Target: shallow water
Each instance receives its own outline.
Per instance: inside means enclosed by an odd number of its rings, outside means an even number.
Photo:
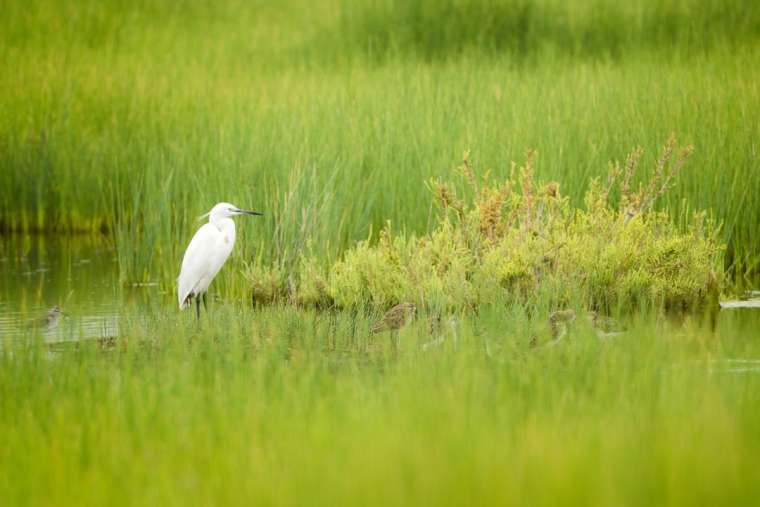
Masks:
[[[156,283],[149,283],[127,288],[120,286],[117,252],[108,238],[85,236],[64,237],[40,236],[0,236],[0,343],[41,337],[44,341],[52,343],[86,339],[112,338],[118,336],[120,320],[127,306],[130,317],[140,319],[147,314],[161,314],[169,302]],[[757,300],[724,302],[718,320],[749,323],[750,334],[755,335],[759,309],[747,307],[746,303],[756,304]],[[742,372],[760,372],[760,359],[737,359],[735,363],[700,365],[711,371]],[[55,306],[60,307],[66,315],[50,325],[45,319],[48,311]]]
[[[54,342],[86,338],[99,338],[117,336],[119,327],[119,312],[123,298],[118,279],[118,265],[114,248],[105,238],[84,237],[10,236],[0,238],[0,341],[25,339],[40,335],[45,341]],[[53,306],[59,306],[66,315],[52,323],[45,322],[47,313]]]
[[[747,309],[751,308],[760,309],[760,299],[755,299],[751,300],[744,300],[724,301],[720,302],[721,308],[726,309],[738,309],[742,308]]]

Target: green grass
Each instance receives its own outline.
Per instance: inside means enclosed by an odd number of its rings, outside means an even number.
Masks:
[[[215,305],[211,316],[197,328],[192,314],[167,315],[161,304],[145,310],[126,307],[117,347],[103,350],[93,343],[52,349],[35,342],[5,346],[0,355],[0,499],[4,505],[278,504],[393,504],[616,505],[722,503],[745,506],[754,502],[760,447],[760,375],[727,371],[726,358],[760,358],[754,334],[758,317],[740,319],[734,314],[722,314],[714,334],[692,319],[681,325],[649,316],[634,321],[627,335],[601,341],[582,325],[555,347],[530,348],[527,337],[545,331],[543,318],[528,319],[522,308],[484,310],[477,319],[464,318],[439,348],[419,348],[430,339],[424,317],[401,332],[399,354],[393,354],[387,334],[368,338],[371,316],[333,315],[274,308],[259,313],[234,305]]]
[[[123,280],[159,279],[168,285],[176,275],[178,259],[196,224],[193,218],[224,199],[268,212],[263,223],[244,225],[239,251],[246,261],[259,255],[268,262],[292,254],[310,239],[318,255],[330,260],[390,219],[396,227],[419,233],[431,227],[424,180],[447,173],[470,148],[477,168],[506,172],[511,160],[522,160],[526,148],[539,150],[538,176],[560,180],[564,190],[578,205],[591,177],[606,174],[608,161],[623,158],[636,144],[645,147],[651,164],[657,150],[671,133],[697,148],[677,186],[664,204],[686,217],[694,209],[708,208],[723,225],[727,264],[740,274],[757,269],[760,174],[757,170],[760,106],[757,43],[758,9],[745,5],[723,8],[715,2],[648,2],[622,9],[604,1],[569,12],[563,3],[494,3],[482,2],[455,4],[470,13],[460,30],[436,3],[417,2],[406,10],[392,2],[311,6],[294,2],[286,11],[273,5],[225,3],[66,4],[57,2],[11,3],[2,21],[0,59],[14,71],[1,74],[0,85],[0,227],[6,230],[110,230],[118,243]],[[519,44],[501,36],[512,21],[527,30]],[[433,39],[415,37],[422,26],[436,26]]]
[[[726,266],[740,276],[758,271],[760,95],[760,6],[739,0],[611,2],[492,0],[314,2],[12,1],[4,3],[0,26],[0,231],[105,233],[115,243],[121,282],[157,280],[163,293],[148,298],[147,309],[125,303],[118,340],[104,351],[94,342],[52,348],[36,339],[0,343],[0,505],[291,504],[493,504],[532,505],[751,504],[760,478],[760,378],[756,372],[728,372],[726,359],[758,359],[757,317],[723,313],[714,332],[693,314],[678,324],[656,314],[632,316],[628,334],[603,342],[581,325],[557,346],[530,348],[533,335],[545,340],[550,298],[536,297],[520,307],[489,300],[448,332],[444,345],[428,350],[425,316],[401,332],[401,350],[395,355],[386,336],[368,337],[374,315],[306,311],[289,308],[250,309],[245,265],[279,263],[309,249],[324,266],[392,220],[394,232],[427,233],[437,224],[424,183],[432,177],[448,178],[468,148],[475,169],[505,175],[530,147],[538,150],[537,177],[557,180],[577,207],[593,177],[606,175],[609,160],[621,160],[638,144],[645,149],[644,163],[652,170],[657,151],[671,134],[696,149],[675,186],[659,204],[684,223],[696,209],[708,209],[723,226]],[[263,219],[240,220],[235,255],[212,288],[225,299],[197,327],[191,312],[174,312],[173,282],[198,216],[222,199],[267,213]]]

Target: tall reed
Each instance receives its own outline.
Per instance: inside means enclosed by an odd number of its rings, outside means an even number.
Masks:
[[[510,43],[489,44],[500,32],[500,21],[485,22],[492,7],[506,16],[521,3],[464,2],[473,19],[462,17],[462,34],[434,3],[418,2],[399,10],[394,2],[314,6],[294,0],[286,16],[274,5],[253,6],[236,2],[188,3],[182,9],[167,3],[114,3],[10,2],[0,23],[0,59],[13,71],[0,74],[0,230],[104,231],[115,235],[124,280],[158,279],[170,284],[183,248],[197,224],[193,219],[222,199],[269,211],[264,222],[243,225],[238,259],[280,262],[304,245],[306,235],[325,262],[390,220],[420,234],[432,226],[429,209],[418,205],[425,194],[423,182],[446,173],[463,150],[469,148],[481,169],[496,168],[533,147],[540,153],[539,177],[563,181],[565,194],[578,204],[591,177],[606,174],[607,163],[639,144],[650,154],[670,132],[696,147],[689,171],[661,204],[688,218],[692,209],[709,209],[722,224],[728,264],[740,274],[758,269],[757,226],[760,220],[754,189],[760,187],[756,144],[760,103],[757,48],[753,43],[756,8],[747,6],[738,20],[731,8],[719,13],[715,3],[683,2],[620,7],[600,2],[570,15],[564,4],[546,1],[526,9],[526,62],[516,62]],[[555,30],[537,28],[541,18],[549,18],[581,45],[599,47],[592,54],[561,51],[562,40],[537,50]],[[368,55],[360,36],[378,8],[382,12],[373,30],[393,32],[380,60]],[[442,20],[441,49],[403,34],[417,32],[431,20]],[[623,42],[599,20],[620,18]],[[669,42],[666,48],[646,43],[652,30],[664,32],[653,39]],[[692,26],[707,26],[700,40]],[[615,58],[603,55],[614,46]],[[402,15],[405,23],[389,26]]]

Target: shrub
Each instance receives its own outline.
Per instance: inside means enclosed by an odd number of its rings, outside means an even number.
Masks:
[[[722,281],[719,267],[723,248],[717,240],[717,227],[701,213],[696,214],[693,223],[677,228],[667,211],[653,211],[654,202],[671,188],[692,148],[679,149],[672,138],[666,145],[649,180],[634,190],[632,184],[642,153],[638,148],[628,157],[623,168],[613,163],[606,182],[592,181],[585,198],[585,209],[573,209],[561,194],[558,182],[537,182],[534,173],[535,153],[529,152],[524,165],[518,169],[514,164],[508,177],[499,181],[476,177],[466,152],[458,172],[462,186],[449,181],[432,181],[428,184],[438,209],[437,226],[423,237],[393,235],[390,223],[381,232],[376,245],[367,240],[357,244],[327,271],[321,269],[310,254],[301,259],[295,290],[275,283],[286,279],[278,270],[253,282],[257,300],[274,300],[273,291],[295,291],[294,300],[304,305],[317,306],[329,304],[344,308],[386,308],[404,300],[433,310],[470,308],[500,302],[528,302],[535,294],[551,295],[553,305],[566,304],[569,298],[581,294],[588,306],[633,305],[644,303],[683,308],[702,303],[719,292]]]

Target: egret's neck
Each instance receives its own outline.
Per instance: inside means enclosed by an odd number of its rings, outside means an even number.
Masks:
[[[208,221],[217,228],[221,232],[231,232],[233,235],[235,231],[235,226],[234,222],[232,218],[226,217],[217,217],[212,215]]]

